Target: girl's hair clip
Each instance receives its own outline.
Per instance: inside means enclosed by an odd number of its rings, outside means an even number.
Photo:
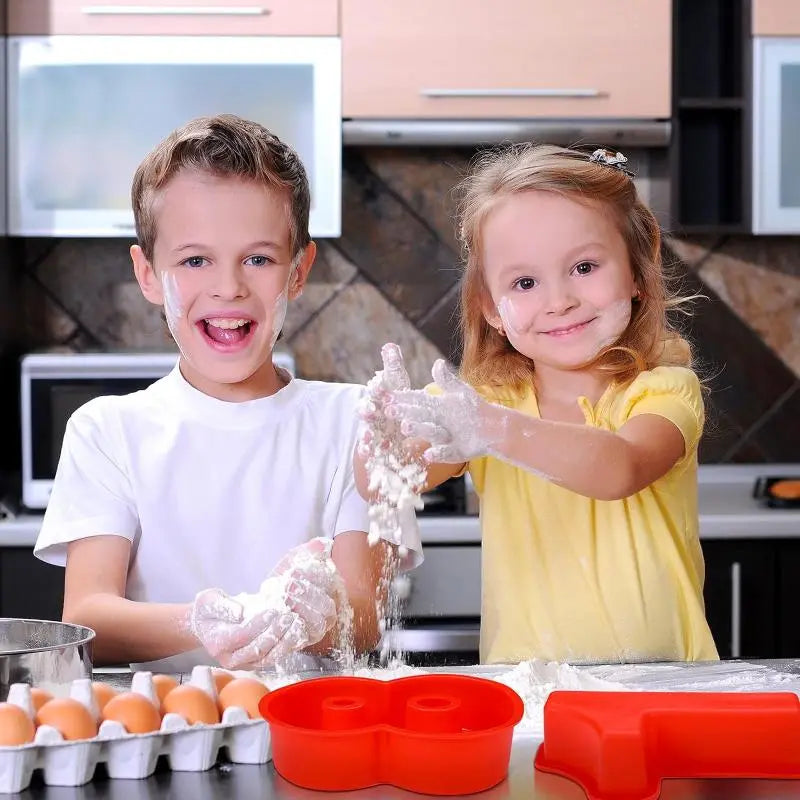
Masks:
[[[618,152],[614,153],[604,148],[598,148],[589,156],[589,161],[607,166],[622,172],[631,178],[635,177],[633,172],[626,167],[628,160],[622,153]]]

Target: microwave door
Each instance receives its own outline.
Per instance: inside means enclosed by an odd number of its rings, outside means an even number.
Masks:
[[[341,46],[336,37],[70,36],[15,36],[8,39],[9,219],[10,233],[23,236],[131,236],[134,232],[129,190],[135,169],[144,156],[171,131],[196,117],[227,112],[260,122],[296,149],[309,173],[312,198],[310,225],[312,236],[338,236],[340,231],[341,157]]]

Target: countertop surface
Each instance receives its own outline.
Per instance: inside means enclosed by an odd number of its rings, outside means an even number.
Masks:
[[[35,776],[30,788],[18,796],[51,800],[93,800],[98,798],[120,800],[170,799],[175,800],[209,800],[223,797],[238,800],[266,800],[271,797],[295,800],[335,800],[346,797],[358,800],[417,798],[425,796],[383,785],[353,792],[317,792],[296,787],[277,774],[272,762],[259,766],[220,763],[203,773],[171,773],[162,759],[155,774],[145,780],[113,780],[106,778],[100,769],[93,781],[80,788],[46,787],[39,776]],[[638,676],[631,679],[632,688],[697,690],[702,688],[705,675],[716,681],[728,674],[741,677],[750,673],[783,679],[796,677],[800,686],[800,661],[726,662],[713,664],[643,665],[634,669]],[[582,800],[585,796],[575,784],[563,778],[533,771],[533,759],[541,740],[538,736],[515,736],[507,778],[500,785],[473,797],[485,800],[523,800]],[[800,797],[800,781],[740,779],[734,780],[672,780],[664,781],[660,798],[667,800],[728,800],[732,797],[753,800]],[[97,669],[95,678],[111,682],[121,688],[130,684],[130,673],[122,671],[107,673]],[[587,668],[612,679],[630,673],[630,667],[610,665]],[[451,671],[481,674],[496,668],[482,667],[466,667]],[[748,688],[738,685],[736,691]]]

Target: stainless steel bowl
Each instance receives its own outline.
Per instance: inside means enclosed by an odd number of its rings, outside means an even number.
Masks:
[[[56,692],[74,679],[92,677],[92,642],[96,633],[88,627],[52,621],[9,618],[0,618],[0,700],[6,699],[10,685],[14,683],[26,683]]]

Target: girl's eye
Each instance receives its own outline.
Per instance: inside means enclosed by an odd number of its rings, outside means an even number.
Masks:
[[[191,256],[180,263],[186,266],[195,268],[203,266],[206,260],[203,256]]]
[[[261,255],[254,255],[246,259],[245,263],[252,266],[261,267],[273,262],[268,257]]]
[[[596,265],[591,262],[581,262],[575,266],[574,271],[577,275],[588,275],[595,269]]]
[[[514,282],[513,287],[519,289],[523,291],[527,291],[533,288],[536,284],[535,279],[527,277],[522,278],[518,279]]]

